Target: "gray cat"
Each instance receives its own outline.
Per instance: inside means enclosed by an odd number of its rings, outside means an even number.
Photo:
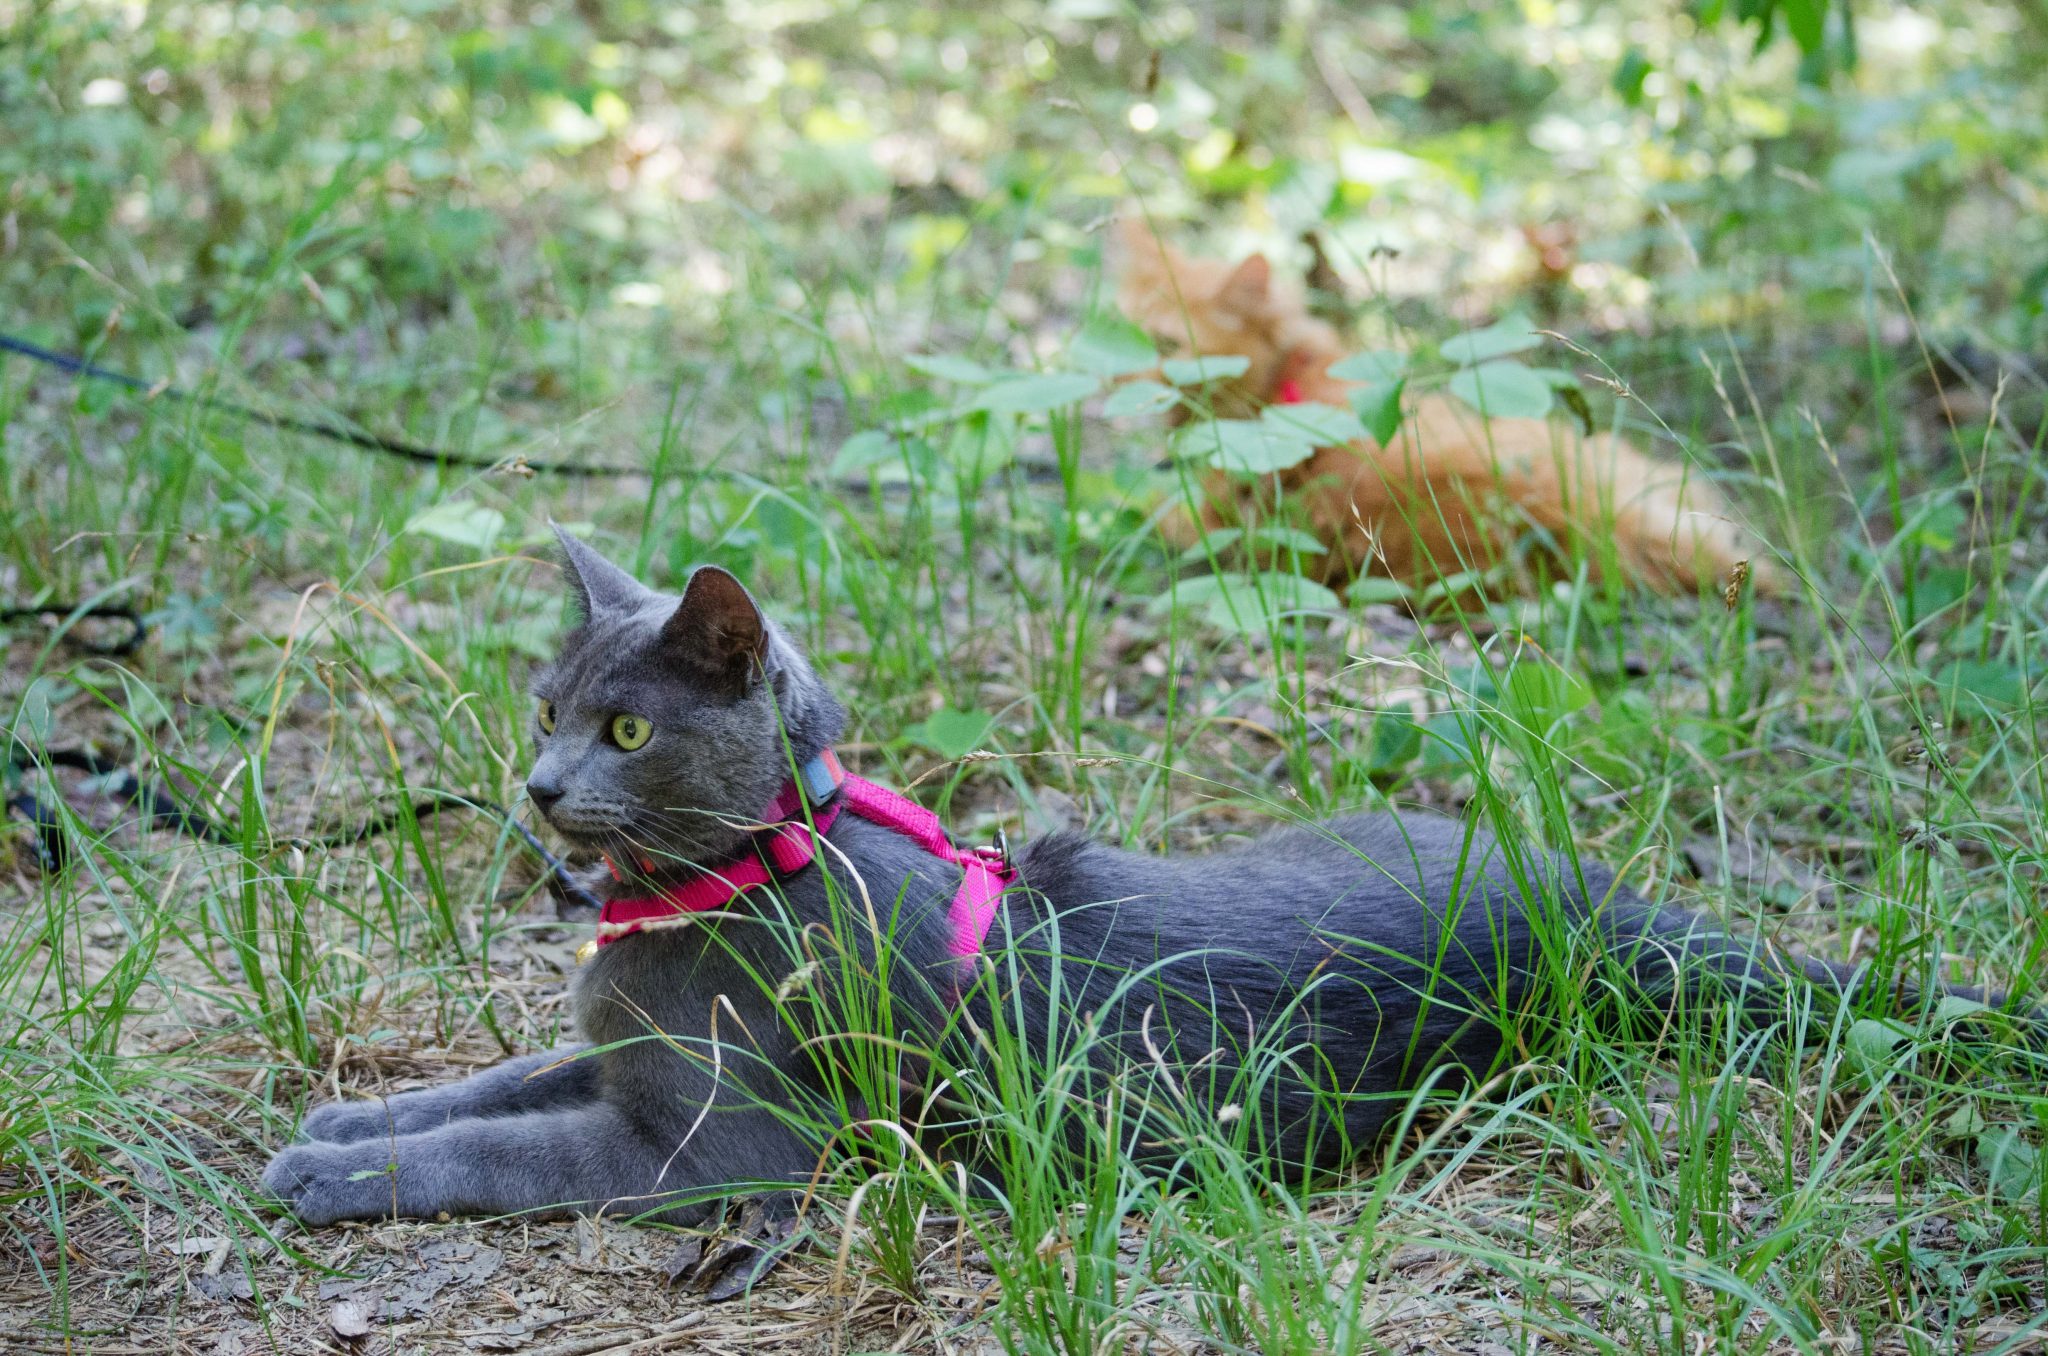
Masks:
[[[1763,1022],[1784,1013],[1788,976],[1801,973],[1831,1002],[1851,988],[1852,972],[1821,961],[1790,963],[1691,914],[1650,905],[1600,867],[1523,851],[1448,817],[1410,813],[1353,816],[1272,832],[1226,852],[1161,859],[1058,833],[1024,850],[981,957],[964,959],[948,908],[962,886],[962,868],[901,832],[848,813],[832,819],[810,861],[712,916],[617,937],[578,971],[573,999],[581,1046],[518,1058],[450,1086],[317,1108],[263,1175],[263,1186],[309,1225],[390,1216],[596,1211],[692,1219],[724,1184],[804,1183],[821,1153],[789,1108],[829,1106],[821,1055],[777,989],[821,936],[845,939],[871,974],[885,943],[896,1027],[935,1040],[986,1025],[997,1002],[1036,1040],[1094,1022],[1106,1033],[1100,1058],[1162,1071],[1178,1116],[1224,1125],[1254,1150],[1292,1164],[1332,1164],[1370,1144],[1433,1072],[1483,1076],[1559,985],[1601,984],[1656,1017],[1675,1007]],[[618,876],[613,895],[647,895],[757,857],[763,810],[840,735],[846,714],[797,649],[729,573],[699,567],[680,600],[651,590],[566,535],[566,566],[582,616],[556,663],[536,678],[540,751],[527,784],[532,803],[568,840],[604,851]],[[1173,1135],[1132,1137],[1170,1160]],[[1590,977],[1581,960],[1597,950],[1611,962]],[[830,808],[830,786],[799,818]]]

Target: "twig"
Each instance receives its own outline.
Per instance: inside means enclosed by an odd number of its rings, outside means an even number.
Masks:
[[[576,1339],[534,1350],[529,1356],[618,1356],[643,1349],[649,1345],[699,1325],[705,1318],[704,1310],[698,1310],[660,1328],[620,1342],[617,1332]]]

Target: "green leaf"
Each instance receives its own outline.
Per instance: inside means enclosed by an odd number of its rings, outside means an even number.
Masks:
[[[1279,552],[1294,552],[1303,555],[1327,554],[1327,547],[1315,536],[1303,530],[1279,525],[1267,525],[1253,529],[1249,535],[1252,544]],[[1201,540],[1181,552],[1176,563],[1191,565],[1208,559],[1212,553],[1220,554],[1247,537],[1246,531],[1238,527],[1226,527],[1208,531]]]
[[[927,719],[904,729],[904,736],[913,742],[931,750],[948,760],[957,759],[982,748],[994,724],[994,718],[984,713],[960,710],[948,707],[935,712]]]
[[[1150,381],[1134,381],[1116,388],[1103,403],[1102,414],[1107,417],[1149,416],[1158,414],[1172,407],[1181,397],[1174,388]]]
[[[852,435],[836,453],[830,467],[831,475],[844,478],[867,472],[916,472],[929,470],[934,450],[922,439],[881,430],[868,430]]]
[[[1095,394],[1101,387],[1097,377],[1075,373],[1053,372],[1004,379],[983,389],[969,404],[968,408],[996,413],[1033,414],[1045,413],[1075,404]]]
[[[1974,1101],[1965,1101],[1940,1122],[1944,1137],[1950,1140],[1961,1140],[1974,1139],[1985,1133],[1987,1123]]]
[[[1383,446],[1389,443],[1399,431],[1402,419],[1401,401],[1405,390],[1405,377],[1389,382],[1363,387],[1351,392],[1351,401],[1365,428],[1374,441]]]
[[[1942,996],[1931,1015],[1931,1023],[1938,1028],[1945,1028],[1958,1022],[1995,1011],[1988,1005],[1980,1001],[1953,994]]]
[[[904,359],[906,366],[929,377],[965,385],[984,385],[997,379],[997,373],[972,360],[954,355],[937,354],[933,355],[909,355]]]
[[[1119,315],[1104,313],[1091,318],[1069,346],[1068,359],[1081,371],[1103,378],[1112,378],[1148,370],[1158,365],[1158,351],[1143,329]]]
[[[1195,385],[1242,376],[1249,368],[1249,358],[1237,355],[1210,355],[1189,359],[1175,359],[1166,361],[1159,366],[1166,381],[1177,386]]]
[[[1622,62],[1612,77],[1612,87],[1626,105],[1632,108],[1642,104],[1644,84],[1648,75],[1654,71],[1655,67],[1638,48],[1631,46],[1624,54]]]
[[[2031,1203],[2038,1199],[2042,1190],[2043,1177],[2039,1151],[2024,1140],[2016,1129],[2005,1127],[1987,1132],[1976,1140],[1975,1158],[1989,1179],[1992,1195],[2014,1203]]]
[[[1239,474],[1259,475],[1273,473],[1298,464],[1314,454],[1315,446],[1306,436],[1273,427],[1260,420],[1211,420],[1191,424],[1180,432],[1175,441],[1175,454]]]
[[[1526,659],[1511,666],[1502,685],[1502,707],[1529,733],[1541,736],[1562,719],[1590,705],[1593,699],[1592,692],[1585,682],[1569,671],[1553,663]]]
[[[2027,674],[2017,666],[1998,661],[1961,660],[1949,663],[1935,679],[1936,685],[1945,693],[1953,692],[1966,702],[1975,701],[2017,707],[2027,699]]]
[[[843,476],[866,470],[880,462],[899,458],[901,454],[899,440],[885,431],[869,430],[854,434],[843,443],[833,459],[830,469],[835,476]]]
[[[1368,350],[1351,355],[1331,365],[1328,370],[1329,376],[1342,380],[1381,384],[1393,382],[1405,374],[1408,356],[1396,350]]]
[[[1470,331],[1445,341],[1439,348],[1444,357],[1461,365],[1471,365],[1538,347],[1543,341],[1525,315],[1512,315],[1493,325]]]
[[[1353,604],[1404,602],[1412,597],[1413,591],[1404,581],[1387,577],[1367,575],[1353,580],[1346,588],[1346,599]]]
[[[1783,6],[1788,28],[1803,54],[1811,54],[1819,50],[1824,40],[1824,23],[1826,11],[1826,0],[1784,0]]]
[[[1851,1063],[1863,1072],[1873,1077],[1893,1072],[1910,1064],[1913,1050],[1913,1032],[1901,1023],[1887,1020],[1861,1019],[1851,1024],[1845,1036],[1845,1049]]]
[[[1309,438],[1316,447],[1339,445],[1366,437],[1367,431],[1353,411],[1317,402],[1302,402],[1270,406],[1262,412],[1261,420],[1284,435]]]
[[[1274,571],[1255,574],[1229,572],[1180,581],[1172,592],[1158,596],[1147,606],[1156,615],[1171,611],[1175,606],[1199,609],[1205,621],[1220,630],[1241,633],[1260,631],[1279,618],[1313,612],[1340,612],[1343,605],[1331,589],[1292,573]]]
[[[430,507],[416,514],[405,524],[403,531],[432,537],[458,545],[487,551],[503,531],[507,523],[504,514],[493,508],[466,500],[451,500]]]
[[[1548,414],[1553,398],[1550,385],[1530,369],[1515,361],[1501,359],[1462,369],[1451,376],[1447,387],[1452,394],[1483,413],[1495,418],[1535,418]]]

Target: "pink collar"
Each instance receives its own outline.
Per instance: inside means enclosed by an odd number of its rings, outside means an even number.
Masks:
[[[642,929],[655,920],[722,908],[748,891],[807,867],[817,855],[817,842],[845,811],[907,837],[932,856],[963,868],[963,879],[948,908],[952,955],[963,960],[979,954],[1005,890],[1017,876],[999,848],[957,849],[934,814],[903,796],[845,771],[830,748],[808,762],[763,813],[764,826],[754,833],[751,848],[720,868],[706,870],[655,895],[608,900],[597,923],[597,946],[603,946]]]
[[[1300,381],[1295,378],[1288,378],[1279,384],[1272,403],[1283,405],[1305,403],[1305,397]]]

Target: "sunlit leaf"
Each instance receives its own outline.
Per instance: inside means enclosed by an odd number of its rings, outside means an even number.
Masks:
[[[949,354],[918,355],[914,354],[904,357],[905,365],[916,371],[939,380],[969,385],[983,385],[997,379],[999,374],[970,359]]]
[[[1374,383],[1390,383],[1404,374],[1407,366],[1407,355],[1395,350],[1369,350],[1350,355],[1331,365],[1327,371],[1330,376],[1341,380]]]
[[[994,718],[983,713],[944,707],[923,721],[907,727],[902,733],[911,741],[929,749],[947,759],[956,759],[983,747],[994,724]]]
[[[1538,347],[1543,341],[1526,316],[1513,315],[1493,325],[1470,331],[1445,341],[1440,350],[1445,358],[1462,365],[1471,365]]]
[[[1398,378],[1392,381],[1358,388],[1350,394],[1353,407],[1370,437],[1377,443],[1383,446],[1391,442],[1401,426],[1402,418],[1401,402],[1405,389],[1405,378]]]
[[[1165,380],[1177,386],[1187,386],[1242,376],[1249,368],[1249,359],[1239,355],[1208,355],[1195,358],[1169,360],[1159,365]]]
[[[1105,378],[1112,378],[1150,369],[1159,364],[1156,348],[1143,329],[1119,315],[1105,313],[1091,318],[1068,348],[1068,360],[1083,372]]]
[[[1364,438],[1368,431],[1351,410],[1316,402],[1301,402],[1270,406],[1262,412],[1261,420],[1284,435],[1310,438],[1315,446],[1334,446]]]
[[[1452,394],[1483,413],[1496,418],[1532,418],[1544,416],[1551,407],[1553,396],[1549,383],[1520,363],[1506,359],[1489,361],[1455,372],[1446,386]]]
[[[930,446],[922,439],[879,430],[868,430],[853,435],[840,447],[829,469],[834,476],[847,477],[880,469],[902,471],[906,466],[919,471],[928,466],[933,455]]]
[[[1102,413],[1107,417],[1124,417],[1156,415],[1172,407],[1181,398],[1174,388],[1149,381],[1134,381],[1120,386],[1109,395],[1102,407]]]
[[[1305,556],[1327,554],[1327,547],[1312,534],[1300,529],[1277,525],[1264,525],[1254,529],[1247,535],[1251,544],[1266,551],[1296,553]],[[1187,565],[1206,560],[1213,554],[1219,554],[1247,539],[1245,530],[1238,527],[1212,529],[1198,542],[1182,551],[1178,559],[1180,564]]]
[[[1316,444],[1298,431],[1277,428],[1261,420],[1211,420],[1203,420],[1182,429],[1175,442],[1176,455],[1233,472],[1252,475],[1269,474],[1294,466],[1314,454]]]
[[[455,544],[482,550],[488,550],[502,533],[506,523],[505,515],[497,509],[467,500],[451,500],[434,505],[414,515],[404,526],[404,533],[424,535]]]
[[[1004,379],[984,388],[969,404],[968,408],[996,413],[1027,414],[1044,413],[1075,404],[1095,394],[1100,388],[1100,381],[1095,377],[1083,374],[1054,372]]]
[[[1311,613],[1341,612],[1342,604],[1335,593],[1319,583],[1288,572],[1272,571],[1254,574],[1227,572],[1180,581],[1173,592],[1156,597],[1148,607],[1156,615],[1179,608],[1198,611],[1204,620],[1218,629],[1235,632],[1252,632],[1264,629],[1277,619]]]

